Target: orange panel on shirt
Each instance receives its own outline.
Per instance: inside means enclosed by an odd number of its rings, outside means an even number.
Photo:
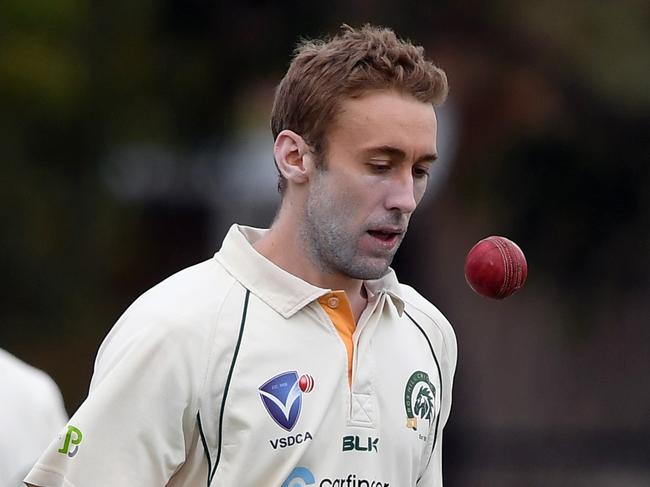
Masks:
[[[348,382],[351,386],[353,356],[354,352],[354,348],[352,336],[356,327],[354,317],[348,300],[345,291],[339,290],[330,293],[319,298],[319,303],[328,315],[336,329],[347,350],[348,362]]]

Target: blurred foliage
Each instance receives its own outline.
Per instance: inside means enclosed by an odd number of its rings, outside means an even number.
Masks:
[[[650,10],[645,0],[625,0],[617,2],[595,2],[591,0],[576,0],[569,2],[557,0],[541,2],[527,0],[522,2],[500,1],[501,8],[508,20],[514,24],[516,29],[547,45],[550,55],[557,58],[557,62],[567,62],[573,67],[572,76],[580,75],[588,81],[600,98],[610,99],[629,111],[639,112],[650,108],[650,92],[647,88],[647,78],[650,73],[650,59],[647,54],[650,43]]]

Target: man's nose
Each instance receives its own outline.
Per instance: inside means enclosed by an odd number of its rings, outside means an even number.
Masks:
[[[415,197],[413,176],[409,173],[407,174],[401,174],[398,176],[391,182],[388,196],[386,202],[386,206],[388,210],[394,210],[396,209],[405,214],[409,214],[413,212],[417,205],[416,199]]]

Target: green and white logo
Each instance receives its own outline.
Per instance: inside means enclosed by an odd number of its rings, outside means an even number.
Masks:
[[[408,380],[405,389],[405,394],[404,399],[407,418],[406,426],[417,431],[418,419],[427,420],[430,425],[435,415],[435,400],[436,392],[435,388],[431,383],[427,373],[422,371],[415,371]]]
[[[353,435],[343,436],[342,451],[359,451],[378,452],[378,448],[379,438],[368,437],[363,441],[359,436]]]
[[[71,425],[68,425],[66,434],[63,446],[57,451],[60,453],[66,455],[71,458],[75,456],[77,453],[83,436],[80,430],[75,427]],[[75,448],[70,449],[71,445]]]

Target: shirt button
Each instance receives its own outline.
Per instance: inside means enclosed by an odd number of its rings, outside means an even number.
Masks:
[[[330,297],[327,302],[327,303],[329,307],[334,309],[338,307],[339,305],[339,299],[336,297]]]

